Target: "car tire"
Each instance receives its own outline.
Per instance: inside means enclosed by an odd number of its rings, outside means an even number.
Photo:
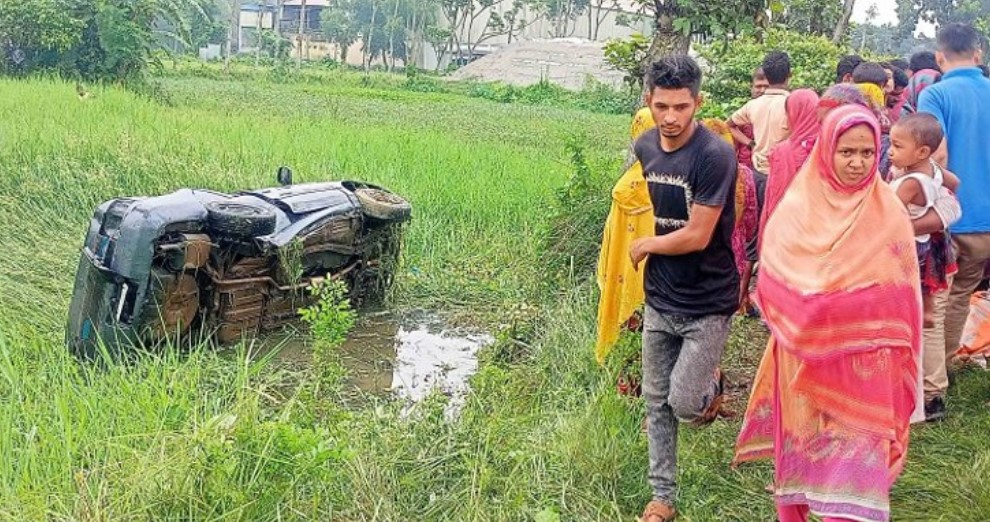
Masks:
[[[361,204],[364,214],[373,218],[386,221],[399,221],[407,219],[411,214],[411,205],[403,198],[393,193],[378,189],[362,188],[355,191],[355,195]]]
[[[208,212],[208,227],[219,234],[237,237],[255,237],[268,235],[275,231],[276,217],[273,211],[261,207],[229,202],[212,202],[205,205]]]

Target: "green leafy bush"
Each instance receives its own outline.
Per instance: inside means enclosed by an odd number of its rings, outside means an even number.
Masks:
[[[143,82],[149,66],[161,67],[160,52],[166,42],[177,42],[185,46],[190,40],[190,20],[210,16],[204,8],[209,2],[202,0],[2,0],[0,8],[0,71],[9,74],[24,74],[40,71],[54,71],[73,79],[109,81],[132,84]]]
[[[339,346],[353,327],[356,319],[356,312],[352,309],[347,294],[347,285],[340,281],[324,280],[309,287],[310,294],[316,298],[316,303],[299,311],[301,318],[310,328],[312,336],[320,343],[333,347]]]
[[[643,66],[650,44],[650,39],[639,33],[635,33],[628,39],[612,39],[606,42],[604,49],[605,62],[615,69],[624,73],[624,80],[630,89],[637,90],[642,84],[644,73]]]
[[[708,103],[706,116],[717,116],[723,114],[727,108],[732,109],[740,107],[750,98],[750,84],[753,71],[760,66],[767,52],[778,50],[786,52],[790,55],[793,76],[791,82],[792,88],[811,88],[821,92],[833,83],[836,63],[848,50],[833,44],[828,38],[781,30],[770,30],[763,42],[752,39],[740,39],[729,44],[717,43],[698,47],[698,51],[709,67],[704,83]]]
[[[603,225],[607,218],[611,202],[611,186],[613,182],[614,166],[592,165],[587,158],[584,145],[572,137],[566,146],[574,171],[573,175],[564,186],[557,190],[551,209],[551,214],[545,236],[545,250],[546,264],[554,274],[580,279],[591,274],[596,264],[603,234]]]

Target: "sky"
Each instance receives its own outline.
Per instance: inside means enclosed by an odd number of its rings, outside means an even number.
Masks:
[[[897,0],[857,0],[854,6],[853,21],[861,23],[865,22],[866,18],[866,12],[872,4],[876,4],[879,13],[877,18],[874,23],[880,25],[887,23],[892,23],[896,24],[898,21],[896,13],[897,4]],[[934,27],[930,24],[923,22],[918,25],[919,32],[930,36],[934,36]]]

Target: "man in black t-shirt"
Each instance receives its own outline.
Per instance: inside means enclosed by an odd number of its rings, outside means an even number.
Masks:
[[[665,522],[675,517],[678,420],[703,425],[716,418],[722,401],[723,382],[719,368],[733,313],[739,305],[739,279],[731,246],[731,236],[735,218],[733,193],[737,169],[733,148],[694,120],[700,102],[701,71],[696,63],[685,55],[666,57],[653,64],[649,72],[647,102],[658,127],[641,135],[635,145],[635,153],[642,166],[654,208],[656,236],[635,241],[629,255],[637,268],[645,260],[646,308],[643,339],[643,394],[646,401],[650,466],[649,477],[654,499],[644,511],[643,522]]]

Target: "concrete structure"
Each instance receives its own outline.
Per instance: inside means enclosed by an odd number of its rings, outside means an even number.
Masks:
[[[417,55],[410,57],[416,66],[428,70],[442,70],[471,63],[479,58],[505,50],[510,53],[500,58],[499,65],[489,64],[496,69],[487,70],[482,66],[472,68],[460,75],[475,75],[488,79],[509,62],[518,68],[506,81],[519,84],[532,83],[543,78],[572,87],[580,88],[588,74],[609,84],[621,81],[621,74],[607,70],[602,61],[601,44],[609,39],[626,38],[635,33],[650,34],[652,19],[637,14],[640,5],[633,0],[592,0],[581,15],[567,20],[549,20],[528,6],[522,6],[517,16],[523,21],[520,28],[510,34],[493,35],[485,31],[493,13],[502,14],[512,9],[515,0],[499,0],[489,8],[478,11],[473,24],[462,24],[456,28],[460,44],[453,47],[423,43]],[[322,34],[320,18],[323,10],[332,7],[332,0],[243,0],[238,33],[239,52],[253,52],[256,48],[258,30],[276,30],[293,44],[292,57],[298,56],[301,44],[303,58],[309,60],[340,55],[336,45],[326,41]],[[348,63],[361,66],[363,42],[359,40],[347,51]],[[300,38],[300,23],[304,29]]]
[[[609,68],[604,62],[602,43],[573,38],[546,40],[530,40],[515,42],[491,54],[470,63],[451,74],[451,79],[476,79],[484,81],[496,80],[519,86],[531,85],[546,80],[569,89],[578,90],[585,86],[589,77],[616,88],[622,85],[623,73]]]

